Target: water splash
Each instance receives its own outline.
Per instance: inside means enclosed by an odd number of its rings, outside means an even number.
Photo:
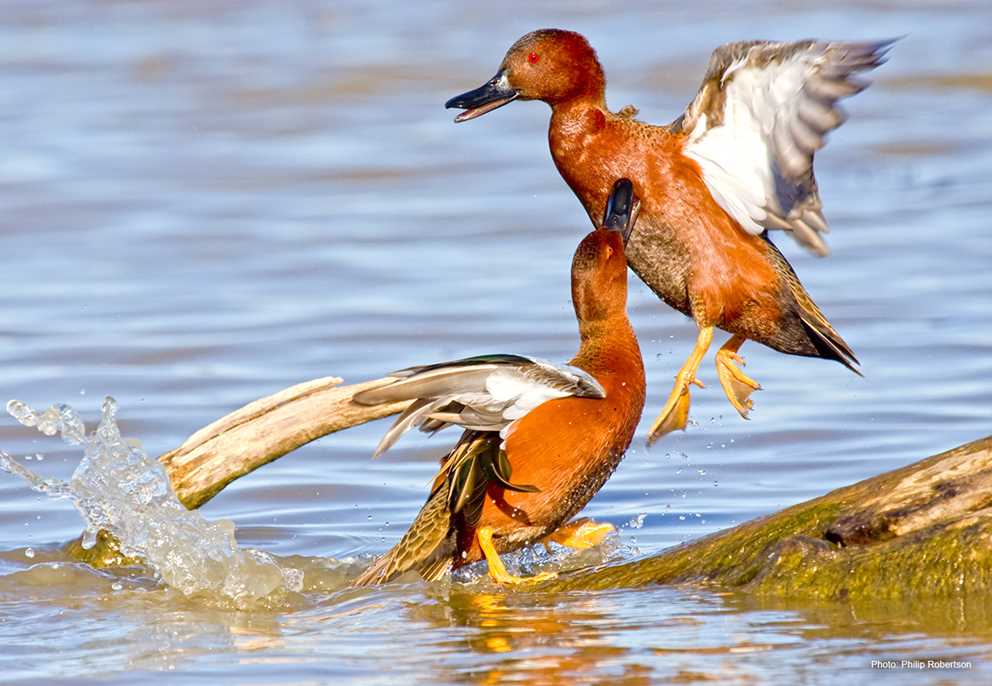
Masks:
[[[279,565],[268,553],[238,547],[231,520],[208,521],[198,512],[185,509],[175,494],[163,465],[144,451],[136,441],[123,438],[116,421],[117,402],[108,396],[103,402],[101,421],[90,435],[78,414],[69,405],[57,404],[40,413],[18,400],[9,401],[7,411],[24,426],[34,427],[47,436],[59,435],[67,444],[82,446],[84,455],[69,481],[43,478],[0,450],[0,468],[27,481],[32,488],[53,498],[69,498],[86,521],[82,547],[92,547],[100,530],[107,530],[119,541],[122,554],[143,560],[164,583],[186,595],[225,599],[241,608],[303,589],[303,572]]]

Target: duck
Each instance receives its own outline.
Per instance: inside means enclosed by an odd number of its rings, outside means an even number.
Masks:
[[[416,427],[432,433],[454,425],[464,430],[433,479],[426,502],[400,541],[353,581],[356,586],[382,585],[413,569],[429,582],[443,578],[449,571],[480,560],[487,561],[488,575],[497,585],[536,582],[555,576],[551,571],[524,578],[508,572],[500,556],[533,543],[556,543],[579,550],[598,545],[615,528],[586,518],[570,521],[606,483],[631,443],[644,406],[645,376],[639,345],[626,312],[627,270],[624,246],[640,208],[630,180],[619,179],[610,194],[600,226],[584,237],[576,249],[571,268],[571,293],[580,338],[578,353],[564,366],[515,354],[492,354],[404,369],[390,375],[383,385],[355,394],[354,401],[365,406],[398,401],[412,401],[382,438],[373,455],[382,455],[406,432]]]
[[[826,135],[845,121],[837,102],[868,87],[860,75],[881,65],[894,41],[858,42],[799,41],[795,42],[749,41],[726,44],[713,51],[700,88],[685,110],[669,125],[657,125],[638,121],[633,105],[611,113],[605,102],[605,73],[589,41],[578,32],[544,28],[524,35],[508,49],[495,75],[482,86],[447,100],[446,107],[462,110],[454,120],[464,123],[515,101],[540,100],[550,105],[549,145],[554,164],[591,219],[601,216],[614,178],[629,177],[641,204],[640,219],[625,249],[630,268],[665,303],[694,320],[698,330],[694,347],[675,377],[673,388],[648,433],[648,443],[688,425],[691,386],[705,387],[696,374],[719,328],[731,335],[715,354],[716,375],[729,402],[745,420],[754,406],[750,395],[763,387],[744,372],[740,346],[750,339],[785,354],[835,360],[861,377],[858,358],[806,291],[791,265],[770,238],[768,230],[784,230],[816,255],[829,253],[823,236],[828,230],[813,169],[814,153],[824,145]]]

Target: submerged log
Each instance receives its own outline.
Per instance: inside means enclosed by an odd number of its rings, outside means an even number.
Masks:
[[[540,585],[541,590],[599,589],[659,584],[693,583],[746,590],[750,594],[814,599],[897,598],[914,595],[951,596],[992,592],[992,440],[991,436],[733,528],[641,560],[577,572]],[[254,402],[194,433],[182,446],[160,457],[182,502],[189,508],[200,507],[229,483],[319,437],[403,411],[407,402],[368,407],[352,402],[354,393],[385,383],[385,378],[342,387],[335,377],[303,383]],[[104,536],[88,551],[73,543],[66,549],[98,567],[123,563],[112,537]]]
[[[948,597],[992,593],[992,440],[990,436],[764,517],[641,560],[580,572],[541,586],[550,589],[599,589],[661,584],[693,583],[745,590],[748,594],[824,600],[898,598],[926,595]]]

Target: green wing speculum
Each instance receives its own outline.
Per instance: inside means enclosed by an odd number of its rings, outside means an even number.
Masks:
[[[450,468],[447,463],[441,470],[448,472],[448,498],[449,508],[453,515],[461,512],[467,503],[483,496],[490,483],[494,481],[505,489],[520,492],[538,492],[538,488],[532,485],[514,484],[511,480],[512,468],[505,452],[500,448],[501,438],[493,432],[465,432],[479,434],[484,437],[479,440],[472,441],[466,450],[456,455],[452,453]]]
[[[444,462],[434,481],[427,501],[402,539],[391,550],[381,557],[353,583],[360,586],[385,583],[414,568],[429,580],[437,580],[448,570],[455,552],[455,529],[457,519],[472,528],[480,518],[487,489],[494,482],[508,490],[523,492],[535,492],[539,489],[531,485],[514,484],[511,480],[512,469],[504,451],[500,449],[501,438],[497,432],[466,431]]]

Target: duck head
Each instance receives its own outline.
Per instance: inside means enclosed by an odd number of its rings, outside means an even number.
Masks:
[[[609,319],[618,315],[625,316],[627,295],[627,267],[624,246],[634,224],[639,204],[634,194],[631,182],[622,178],[613,187],[601,227],[588,234],[579,245],[574,256],[572,266],[572,296],[577,318],[583,324]]]
[[[602,101],[605,84],[604,74],[595,52],[583,36],[574,32],[558,29],[541,29],[527,34],[515,42],[507,52],[495,76],[480,87],[447,100],[445,107],[465,110],[454,119],[456,123],[476,118],[515,100],[541,100],[553,106],[570,100],[586,97]]]

